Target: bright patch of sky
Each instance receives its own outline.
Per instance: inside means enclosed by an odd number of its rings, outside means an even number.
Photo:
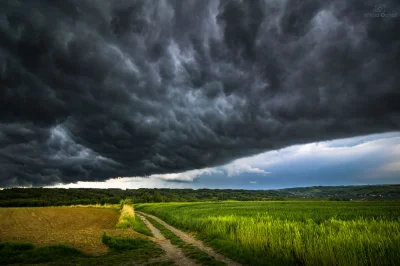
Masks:
[[[280,150],[266,152],[255,156],[239,159],[226,165],[212,168],[200,169],[177,173],[150,176],[145,178],[139,177],[129,177],[115,178],[102,182],[79,182],[74,184],[60,185],[56,187],[124,188],[214,188],[255,189],[272,189],[290,187],[322,185],[348,185],[389,184],[400,183],[400,132],[393,132],[380,134],[291,146]]]

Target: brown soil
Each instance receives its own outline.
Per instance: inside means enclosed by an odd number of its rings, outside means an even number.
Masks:
[[[0,242],[14,241],[23,242],[29,242],[35,245],[56,245],[62,243],[75,247],[88,254],[99,255],[107,253],[108,249],[102,242],[101,237],[104,232],[111,235],[129,235],[133,233],[132,230],[114,229],[119,217],[119,212],[113,209],[99,208],[82,208],[60,207],[41,207],[37,208],[0,208]]]

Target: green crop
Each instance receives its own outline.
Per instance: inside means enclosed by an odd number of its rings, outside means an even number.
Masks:
[[[197,236],[220,252],[244,264],[252,265],[396,265],[400,260],[400,202],[302,202],[241,202],[138,204],[135,209],[156,215],[167,222],[182,229],[197,233]]]

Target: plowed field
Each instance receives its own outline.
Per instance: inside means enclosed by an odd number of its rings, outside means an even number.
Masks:
[[[38,245],[50,245],[63,243],[78,248],[84,252],[92,254],[103,254],[107,252],[108,248],[102,243],[101,238],[104,231],[112,235],[127,230],[118,230],[114,229],[119,217],[118,210],[103,208],[82,208],[60,207],[51,207],[43,208],[0,208],[0,242],[14,241],[23,242],[29,242]]]

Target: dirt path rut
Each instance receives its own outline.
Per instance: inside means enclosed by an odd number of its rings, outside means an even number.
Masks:
[[[168,260],[173,260],[176,265],[183,266],[201,266],[189,258],[188,258],[183,254],[182,250],[173,245],[170,241],[171,240],[166,239],[159,230],[152,225],[146,218],[141,215],[137,213],[136,212],[137,217],[138,215],[142,221],[143,221],[153,234],[156,239],[156,241],[166,253],[165,258]]]
[[[184,241],[188,243],[193,245],[209,255],[220,261],[225,263],[230,266],[240,266],[242,265],[238,263],[214,251],[212,248],[205,246],[203,242],[194,238],[194,237],[168,224],[162,220],[157,217],[153,215],[141,212],[135,212],[140,214],[142,214],[141,215],[150,217],[154,219],[181,238]]]

